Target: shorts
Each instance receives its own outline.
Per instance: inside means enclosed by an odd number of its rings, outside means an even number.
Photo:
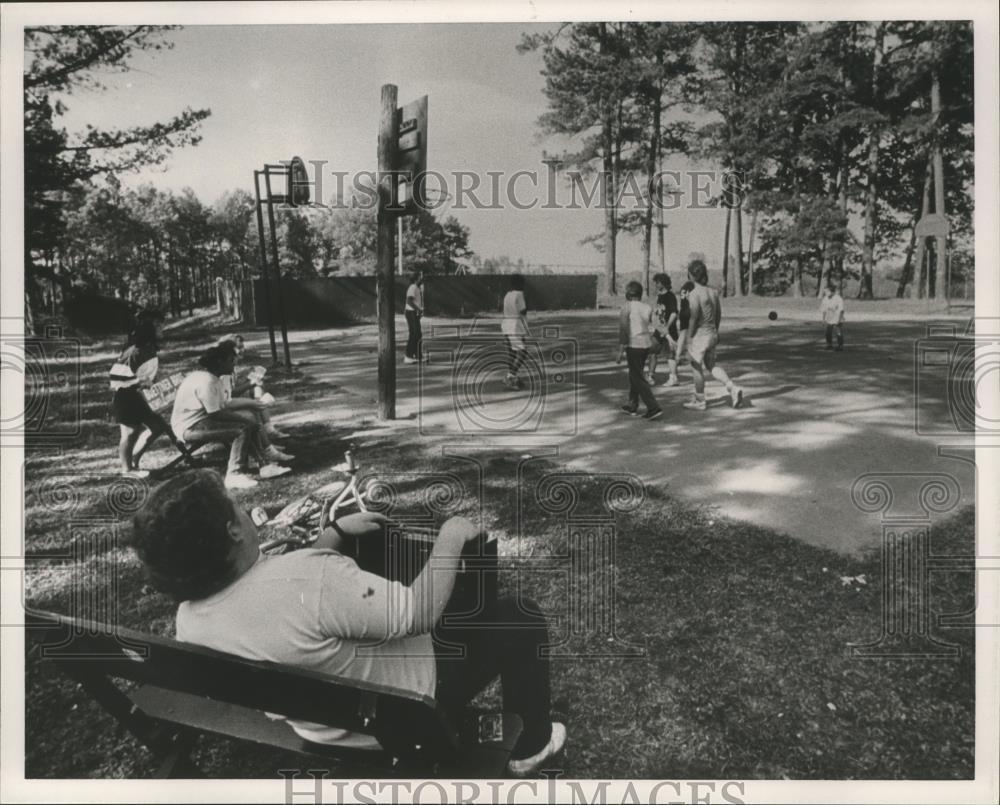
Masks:
[[[523,334],[505,334],[505,336],[509,350],[514,351],[526,351],[527,347],[525,337]]]
[[[164,419],[152,410],[142,392],[138,387],[134,386],[115,390],[112,401],[112,412],[114,420],[118,423],[133,428],[146,427],[156,433],[164,430]]]
[[[689,339],[687,346],[689,357],[692,362],[704,365],[708,363],[714,364],[716,348],[718,340],[718,334],[713,331],[706,332],[702,330]]]

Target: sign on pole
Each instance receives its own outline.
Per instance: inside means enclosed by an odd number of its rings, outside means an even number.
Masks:
[[[398,175],[395,202],[401,208],[400,215],[416,214],[425,203],[424,187],[427,168],[427,130],[428,96],[425,95],[397,110],[396,115],[396,152],[393,169]]]

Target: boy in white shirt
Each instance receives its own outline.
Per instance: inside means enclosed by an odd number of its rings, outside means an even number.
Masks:
[[[631,417],[637,415],[640,397],[647,408],[643,418],[650,420],[658,419],[664,413],[656,400],[644,375],[644,370],[651,343],[650,334],[652,327],[653,308],[641,300],[642,286],[633,280],[626,285],[626,302],[622,309],[620,319],[620,346],[619,363],[623,357],[627,359],[629,383],[629,396],[627,404],[620,409]]]
[[[524,293],[524,276],[514,273],[510,278],[510,289],[503,299],[503,310],[502,331],[506,338],[508,350],[508,372],[503,382],[509,388],[518,389],[522,387],[518,372],[525,359],[527,351],[526,339],[528,330],[525,318],[526,304]]]
[[[832,284],[826,286],[820,308],[821,315],[825,325],[826,350],[833,349],[833,334],[836,330],[837,342],[836,351],[842,351],[843,345],[844,300]]]

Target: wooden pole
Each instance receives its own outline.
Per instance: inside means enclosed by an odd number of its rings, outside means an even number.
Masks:
[[[287,333],[287,326],[283,298],[280,269],[280,260],[277,245],[276,225],[273,207],[272,191],[269,168],[265,166],[264,172],[267,207],[276,282],[276,299],[283,344],[284,362],[285,368],[292,368]]]
[[[389,84],[381,86],[381,106],[378,151],[377,259],[376,282],[376,299],[379,328],[378,361],[378,417],[382,420],[393,420],[396,414],[395,317],[395,298],[394,253],[395,227],[390,210],[395,190],[395,178],[392,174],[396,159],[397,135],[397,86]]]
[[[264,307],[266,313],[272,359],[272,365],[276,366],[278,361],[272,311],[268,284],[269,280],[267,267],[268,261],[264,229],[259,180],[261,171],[254,171],[254,177],[256,200],[256,214],[259,237],[259,243],[261,255],[261,272]]]

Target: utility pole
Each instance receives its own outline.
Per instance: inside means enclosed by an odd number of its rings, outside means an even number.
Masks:
[[[377,262],[376,277],[376,300],[379,331],[378,356],[378,416],[382,421],[395,419],[396,385],[395,344],[395,296],[394,245],[396,229],[393,225],[391,208],[396,194],[396,181],[393,172],[396,162],[397,136],[397,86],[390,84],[381,86],[381,107],[378,146]]]

